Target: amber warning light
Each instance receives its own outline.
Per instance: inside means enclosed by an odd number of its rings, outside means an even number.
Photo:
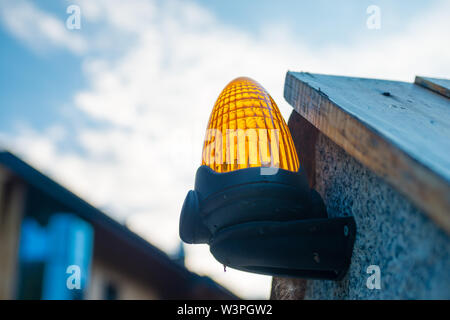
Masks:
[[[340,280],[349,267],[356,229],[353,217],[328,218],[325,206],[319,194],[314,190],[309,188],[288,128],[274,100],[260,84],[249,78],[242,77],[232,81],[223,89],[214,106],[207,127],[202,157],[202,164],[197,171],[194,190],[190,190],[183,204],[180,220],[180,238],[187,243],[208,243],[211,252],[217,260],[226,266],[245,271],[271,275]]]
[[[296,172],[299,168],[298,157],[289,131],[275,103],[269,94],[256,82],[248,78],[238,78],[228,84],[217,99],[210,117],[207,129],[203,151],[202,165],[206,165],[216,172],[227,172],[252,167],[266,167],[279,168]],[[264,172],[276,172],[276,170],[267,170]]]

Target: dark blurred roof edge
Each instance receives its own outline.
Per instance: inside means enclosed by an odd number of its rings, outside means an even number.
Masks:
[[[157,287],[162,298],[167,299],[236,299],[237,297],[226,289],[218,284],[208,277],[200,276],[188,270],[182,265],[172,260],[168,255],[98,209],[37,170],[10,152],[0,146],[0,164],[29,184],[68,207],[71,211],[92,224],[95,230],[95,247],[98,255],[114,264],[115,267],[132,274],[143,282]]]

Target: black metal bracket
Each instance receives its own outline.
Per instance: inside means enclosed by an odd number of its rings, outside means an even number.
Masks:
[[[350,264],[350,259],[356,232],[355,222],[352,217],[339,218],[304,220],[288,222],[265,222],[247,223],[224,229],[213,236],[210,243],[210,250],[217,260],[226,265],[236,269],[270,275],[291,276],[303,278],[340,280],[345,274]]]
[[[263,274],[305,278],[339,280],[344,276],[349,266],[356,234],[356,225],[353,217],[328,218],[325,206],[319,194],[308,186],[303,172],[292,172],[280,169],[275,175],[260,175],[260,168],[250,168],[224,173],[218,173],[205,166],[201,166],[197,171],[195,189],[189,192],[184,202],[180,219],[180,236],[186,243],[209,243],[211,252],[218,261],[230,267],[245,271]]]

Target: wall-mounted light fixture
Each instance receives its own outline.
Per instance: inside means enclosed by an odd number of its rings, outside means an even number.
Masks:
[[[183,241],[191,244],[206,243],[210,245],[210,251],[219,262],[235,269],[262,274],[308,278],[338,280],[344,276],[349,266],[357,227],[352,217],[328,218],[325,206],[319,194],[308,186],[307,180],[301,166],[288,128],[271,96],[254,80],[247,78],[237,78],[228,84],[217,99],[209,120],[203,151],[202,164],[197,171],[194,190],[189,191],[183,205],[180,220],[180,236]]]

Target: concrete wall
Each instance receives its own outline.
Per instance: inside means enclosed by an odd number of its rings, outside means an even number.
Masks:
[[[358,162],[325,136],[319,132],[315,147],[315,188],[322,196],[325,202],[330,216],[354,216],[357,226],[357,234],[350,269],[344,280],[338,282],[307,280],[304,299],[450,299],[450,237],[407,199],[384,181]],[[381,273],[381,289],[367,289],[366,282],[371,274],[365,273],[370,265],[379,265]]]

